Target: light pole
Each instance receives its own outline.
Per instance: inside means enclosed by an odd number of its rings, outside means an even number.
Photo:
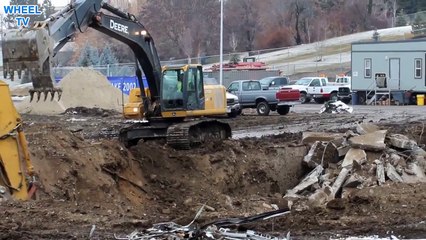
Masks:
[[[223,85],[223,4],[224,0],[221,0],[221,6],[220,23],[220,72],[219,70],[220,77],[219,75],[220,81],[220,85]]]

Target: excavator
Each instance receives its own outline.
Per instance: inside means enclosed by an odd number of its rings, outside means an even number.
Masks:
[[[226,90],[222,85],[214,88],[204,88],[202,65],[179,65],[161,66],[153,38],[143,24],[139,22],[135,16],[125,12],[101,0],[75,0],[62,9],[45,20],[34,24],[31,28],[8,30],[3,36],[2,46],[5,77],[9,76],[13,79],[15,71],[21,76],[23,70],[29,71],[34,89],[30,90],[31,100],[36,96],[38,101],[43,94],[45,101],[49,94],[52,100],[57,93],[60,98],[62,90],[54,87],[54,83],[51,73],[52,60],[59,50],[77,34],[86,32],[89,27],[120,41],[129,46],[135,55],[136,63],[136,74],[139,85],[139,95],[142,100],[140,104],[127,105],[127,110],[137,113],[141,118],[130,126],[123,127],[120,131],[119,136],[120,140],[127,146],[135,145],[141,139],[167,138],[167,144],[176,149],[189,149],[208,141],[221,140],[231,137],[231,129],[228,123],[221,121],[217,116],[226,115]],[[142,70],[145,75],[148,86],[144,86],[142,79]]]
[[[31,101],[35,97],[39,100],[44,94],[44,101],[50,95],[52,101],[56,94],[61,97],[62,89],[56,87],[51,72],[52,61],[60,49],[77,34],[86,32],[89,27],[101,32],[128,45],[134,53],[136,61],[136,75],[140,86],[134,103],[126,105],[127,114],[135,113],[139,119],[129,126],[123,127],[119,133],[120,140],[127,146],[135,145],[141,139],[167,138],[167,144],[176,149],[188,149],[206,142],[219,141],[231,137],[231,129],[228,123],[222,121],[216,117],[226,115],[226,89],[222,86],[204,87],[202,65],[181,65],[161,66],[154,42],[150,34],[134,15],[122,11],[101,0],[74,0],[64,8],[43,21],[37,22],[30,28],[13,29],[5,31],[2,37],[3,65],[4,77],[14,79],[15,72],[21,77],[23,71],[27,71],[34,87],[30,91]],[[33,197],[36,190],[34,175],[27,144],[22,126],[22,119],[13,104],[8,85],[0,80],[0,200],[10,198],[25,200]],[[148,86],[144,86],[142,70],[146,77]]]

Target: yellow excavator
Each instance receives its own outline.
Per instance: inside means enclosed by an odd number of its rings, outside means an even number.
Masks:
[[[22,127],[22,121],[20,116],[16,110],[12,101],[8,85],[4,82],[0,80],[0,101],[1,105],[0,110],[0,201],[12,199],[26,200],[30,199],[34,194],[36,189],[34,178],[34,171],[30,159],[30,155],[28,151],[27,142]]]
[[[35,95],[39,101],[43,94],[45,101],[50,93],[52,100],[56,94],[61,95],[62,90],[55,87],[51,71],[52,60],[58,51],[79,32],[83,33],[90,27],[118,40],[128,45],[135,55],[137,68],[136,73],[140,87],[133,102],[126,105],[125,114],[136,116],[140,121],[122,129],[119,134],[120,140],[127,146],[135,145],[140,139],[166,138],[169,145],[177,149],[187,149],[208,141],[225,139],[231,137],[230,125],[214,117],[226,115],[226,89],[222,86],[204,86],[202,65],[187,65],[161,66],[152,37],[143,25],[131,14],[122,11],[100,0],[74,0],[64,8],[43,21],[35,23],[31,28],[15,29],[5,31],[2,37],[3,65],[4,77],[13,79],[16,72],[20,77],[23,71],[29,71],[33,87],[30,91],[31,101]],[[33,170],[24,133],[22,129],[22,121],[13,104],[8,86],[0,80],[0,198],[30,199],[36,190]],[[142,70],[147,78],[148,86],[144,86],[142,79]],[[114,15],[104,14],[101,10],[106,10]]]
[[[217,86],[213,88],[204,88],[202,65],[181,65],[161,66],[154,42],[149,32],[133,15],[122,11],[101,0],[78,0],[70,4],[44,21],[35,23],[32,28],[7,31],[3,36],[2,46],[5,77],[9,75],[12,79],[16,71],[20,75],[23,70],[30,71],[34,89],[30,91],[31,99],[36,95],[39,100],[41,95],[46,99],[49,93],[53,98],[56,93],[61,94],[61,90],[54,87],[50,69],[52,59],[63,46],[79,32],[84,33],[89,27],[99,31],[128,45],[134,53],[136,60],[136,74],[139,84],[139,93],[142,101],[127,105],[125,110],[127,114],[133,113],[140,117],[140,121],[122,129],[119,134],[120,140],[127,146],[135,145],[140,139],[166,138],[169,145],[177,149],[187,149],[208,141],[225,139],[231,137],[231,129],[228,123],[222,121],[215,116],[226,115],[226,89],[222,86]],[[144,86],[142,79],[142,70],[146,77],[148,86]],[[101,10],[105,10],[113,14],[106,14]]]

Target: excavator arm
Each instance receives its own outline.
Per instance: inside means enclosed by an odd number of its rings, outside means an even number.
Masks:
[[[2,45],[5,78],[8,74],[13,79],[16,70],[20,77],[23,70],[29,71],[34,90],[30,91],[31,97],[36,93],[39,100],[41,93],[45,93],[45,100],[49,92],[53,97],[57,91],[60,95],[61,90],[54,87],[53,78],[51,74],[52,59],[61,48],[79,32],[84,32],[91,27],[128,45],[134,53],[137,60],[137,65],[141,66],[146,76],[150,93],[149,98],[144,93],[142,97],[147,116],[158,116],[160,113],[158,109],[161,79],[162,78],[160,61],[152,38],[143,25],[132,15],[124,12],[100,0],[77,0],[67,6],[44,21],[35,23],[31,29],[9,30],[5,33]],[[141,89],[146,88],[143,84],[141,71],[138,66],[137,75]],[[116,16],[112,16],[102,13],[100,9],[105,9]]]

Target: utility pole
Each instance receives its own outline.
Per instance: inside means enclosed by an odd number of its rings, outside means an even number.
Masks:
[[[223,4],[224,0],[221,0],[221,7],[220,24],[220,78],[220,85],[223,85]]]

